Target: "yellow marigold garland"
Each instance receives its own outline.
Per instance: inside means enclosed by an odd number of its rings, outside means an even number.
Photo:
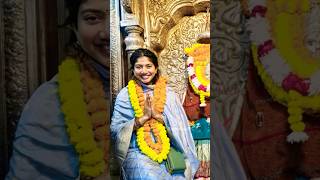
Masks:
[[[97,144],[99,149],[102,149],[103,153],[103,157],[105,165],[104,173],[109,172],[109,158],[110,134],[109,129],[110,125],[108,119],[109,119],[108,114],[108,105],[105,92],[104,93],[103,84],[99,75],[93,67],[93,64],[89,64],[90,61],[84,61],[80,63],[81,67],[81,81],[83,85],[83,90],[85,98],[85,101],[87,105],[87,111],[89,115],[90,120],[93,126],[94,136],[95,141]]]
[[[81,79],[79,62],[78,64],[75,59],[68,57],[62,64],[59,68],[58,81],[59,85],[58,89],[61,103],[61,109],[64,114],[67,131],[69,135],[70,141],[74,146],[79,156],[80,168],[80,175],[83,176],[96,177],[103,173],[107,164],[104,160],[104,154],[101,148],[100,149],[95,141],[93,127],[90,120],[90,117],[87,112],[87,107],[84,101],[85,97],[82,90],[83,88],[80,79]]]
[[[196,73],[199,81],[199,82],[205,86],[208,86],[210,84],[210,80],[208,80],[205,76],[205,69],[207,64],[203,65],[196,65],[195,71],[195,75]]]
[[[283,58],[288,63],[295,73],[302,77],[310,77],[313,73],[319,69],[320,64],[316,58],[313,58],[303,44],[303,36],[295,36],[302,30],[304,18],[301,15],[285,13],[279,13],[276,17],[272,18],[274,23],[272,27],[275,46]],[[289,4],[295,4],[290,2]]]
[[[162,161],[167,159],[167,156],[170,150],[170,141],[168,137],[167,136],[165,127],[160,123],[155,120],[153,120],[154,125],[155,125],[157,130],[159,131],[159,135],[160,139],[162,146],[160,149],[157,149],[151,148],[150,144],[145,140],[146,136],[149,132],[150,135],[150,131],[145,131],[145,125],[137,130],[137,139],[138,145],[141,151],[154,161],[161,163]],[[145,123],[146,124],[149,122]]]
[[[274,0],[274,2],[276,6],[277,9],[283,11],[290,13],[303,12],[307,11],[310,7],[310,3],[309,0],[293,0],[289,1],[285,0]]]
[[[141,127],[137,130],[137,140],[140,151],[153,160],[159,163],[166,159],[170,149],[170,141],[166,133],[165,127],[159,122],[153,119],[150,119]],[[144,106],[144,94],[141,86],[137,84],[134,80],[130,80],[128,84],[128,88],[129,98],[135,113],[135,117],[142,117],[143,113],[142,109]],[[154,89],[153,104],[156,111],[162,113],[164,108],[164,106],[166,99],[166,81],[164,77],[160,77],[156,83]],[[156,142],[150,142],[151,130],[154,135]]]
[[[134,80],[130,80],[128,84],[128,90],[130,101],[134,111],[135,115],[135,117],[138,117],[139,118],[143,116],[143,111],[139,104],[139,101],[137,93],[136,84]]]

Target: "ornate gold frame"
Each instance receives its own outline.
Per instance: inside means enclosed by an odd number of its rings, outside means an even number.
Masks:
[[[205,13],[210,6],[210,0],[148,0],[144,1],[138,0],[113,0],[113,4],[122,3],[120,9],[117,9],[111,5],[111,69],[112,77],[111,90],[114,99],[121,88],[125,85],[124,80],[128,76],[128,72],[120,72],[120,67],[124,69],[128,68],[123,66],[128,63],[128,59],[134,50],[141,47],[145,47],[155,51],[159,58],[160,69],[164,75],[169,76],[169,83],[181,98],[186,87],[185,64],[182,58],[184,48],[189,46],[196,41],[197,34],[203,32],[207,21],[205,21]],[[123,41],[125,44],[125,49],[121,46]]]

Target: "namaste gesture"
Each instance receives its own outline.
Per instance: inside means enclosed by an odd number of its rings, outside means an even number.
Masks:
[[[146,97],[146,99],[144,105],[144,115],[141,117],[140,118],[136,118],[136,127],[140,127],[141,126],[147,121],[152,118],[158,121],[163,124],[164,124],[164,122],[163,115],[155,110],[155,108],[153,104],[152,103],[151,97],[147,92]]]

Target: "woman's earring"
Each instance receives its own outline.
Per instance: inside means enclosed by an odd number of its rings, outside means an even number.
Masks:
[[[74,50],[75,55],[81,58],[82,58],[84,54],[80,43],[79,41],[74,41],[72,45]]]
[[[81,49],[81,46],[79,41],[75,41],[73,44],[73,45],[75,48],[76,49]]]

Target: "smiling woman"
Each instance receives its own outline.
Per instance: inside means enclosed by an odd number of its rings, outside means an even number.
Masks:
[[[158,68],[158,63],[157,58],[154,53],[148,50],[140,49],[141,50],[137,50],[134,54],[133,53],[130,59],[130,62],[133,68],[133,72],[134,78],[135,78],[145,84],[153,84],[157,81],[159,77]]]
[[[52,79],[39,87],[29,100],[22,113],[16,131],[12,156],[10,162],[10,169],[5,179],[108,179],[109,165],[108,166],[109,152],[109,81],[108,77],[109,72],[108,65],[108,33],[107,29],[108,9],[108,3],[104,0],[66,0],[66,4],[69,11],[69,16],[64,24],[72,29],[73,35],[67,48],[67,55],[59,68],[59,73]]]
[[[196,158],[194,143],[189,129],[187,117],[179,100],[176,95],[166,84],[166,79],[160,75],[158,68],[158,60],[155,54],[149,50],[145,49],[138,49],[133,52],[130,58],[133,76],[132,80],[129,81],[128,86],[122,89],[118,95],[115,103],[111,126],[111,135],[116,147],[116,156],[120,161],[122,178],[127,179],[148,179],[152,180],[167,179],[192,179],[200,163]]]
[[[109,18],[106,9],[108,1],[104,0],[92,0],[85,3],[81,4],[79,10],[78,21],[77,28],[75,28],[75,33],[80,44],[84,51],[88,54],[95,60],[99,63],[105,66],[109,66],[107,64],[108,61],[106,59],[108,51],[108,41],[107,43],[108,36],[106,28],[107,28],[107,18]]]

